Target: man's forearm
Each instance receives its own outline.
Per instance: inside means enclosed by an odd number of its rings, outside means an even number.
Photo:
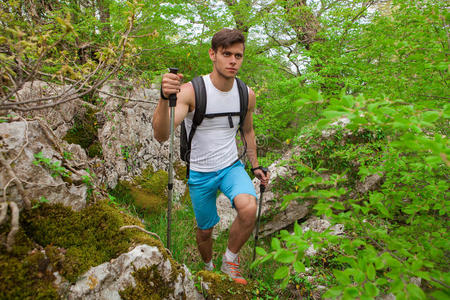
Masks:
[[[154,134],[155,139],[161,142],[165,141],[169,138],[170,132],[170,127],[169,112],[168,101],[160,99],[158,104],[155,110],[152,123]]]
[[[247,156],[251,164],[252,168],[258,167],[259,165],[257,158],[257,151],[255,135],[253,128],[247,132],[244,132],[245,142],[246,140],[247,146]]]

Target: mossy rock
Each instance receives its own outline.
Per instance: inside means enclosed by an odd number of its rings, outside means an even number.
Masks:
[[[139,186],[147,192],[156,195],[162,195],[167,193],[168,176],[167,172],[163,170],[159,170],[154,172],[152,167],[150,166],[143,170],[142,175],[135,177],[134,184]]]
[[[102,152],[101,144],[99,143],[98,136],[98,129],[97,120],[95,115],[96,111],[89,106],[87,106],[78,112],[74,117],[74,122],[73,126],[67,133],[63,138],[65,140],[69,143],[75,144],[79,144],[83,149],[85,149],[90,157],[101,156]]]
[[[85,272],[92,266],[96,266],[117,257],[121,254],[127,252],[133,246],[139,244],[146,244],[158,247],[164,256],[168,256],[161,242],[140,231],[128,229],[120,232],[120,227],[127,225],[140,225],[140,221],[121,212],[116,208],[109,205],[105,202],[98,202],[77,213],[59,204],[55,205],[42,205],[38,208],[24,213],[21,222],[22,227],[27,235],[41,246],[46,247],[50,261],[55,270],[59,271],[61,275],[73,283],[79,276]]]
[[[135,279],[136,284],[134,287],[130,286],[119,292],[122,299],[126,300],[141,299],[148,300],[152,300],[167,299],[170,294],[173,293],[174,289],[167,286],[163,278],[158,270],[157,265],[153,265],[151,266],[142,268],[136,271],[132,274]]]
[[[135,205],[149,213],[159,213],[163,211],[167,205],[167,198],[165,195],[161,196],[156,195],[148,192],[144,189],[140,189],[135,187],[130,187],[130,195],[133,197]]]
[[[250,282],[246,285],[239,284],[235,282],[229,277],[226,275],[208,271],[201,271],[197,273],[197,277],[196,281],[199,281],[207,283],[209,287],[207,291],[203,290],[204,296],[209,297],[206,299],[238,300],[236,299],[253,299],[254,295],[253,291],[256,290],[255,283]]]
[[[0,247],[0,299],[58,299],[59,296],[52,283],[55,279],[52,273],[47,271],[49,261],[42,252],[36,249],[35,245],[27,236],[20,228],[15,237],[15,242],[12,252],[7,252],[3,242]],[[9,224],[0,226],[0,235],[1,241],[5,239],[10,230]]]

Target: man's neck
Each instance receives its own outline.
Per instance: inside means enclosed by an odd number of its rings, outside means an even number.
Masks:
[[[235,79],[234,77],[228,78],[225,77],[221,75],[215,70],[213,70],[213,72],[209,74],[212,83],[215,87],[216,88],[221,91],[226,92],[230,91],[232,89]]]

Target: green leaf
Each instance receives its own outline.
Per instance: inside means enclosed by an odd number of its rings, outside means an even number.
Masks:
[[[297,273],[301,273],[305,272],[305,266],[302,262],[298,261],[296,261],[293,265],[294,269]]]
[[[292,263],[295,259],[295,255],[291,252],[287,250],[281,249],[274,255],[274,259],[279,262],[284,263]]]
[[[256,249],[255,249],[257,254],[261,256],[265,256],[267,253],[264,249],[260,247],[256,247]]]
[[[354,100],[353,96],[347,95],[346,95],[342,97],[342,104],[346,107],[350,108],[353,107],[354,101]]]
[[[366,273],[369,280],[374,281],[375,279],[376,273],[374,265],[371,262],[367,267],[367,269]]]
[[[403,282],[400,278],[396,278],[392,283],[391,281],[391,287],[390,292],[394,293],[394,294],[401,291],[402,290],[404,286]]]
[[[342,289],[339,287],[334,287],[327,290],[327,291],[323,296],[323,298],[330,298],[334,299],[340,296],[342,292]]]
[[[275,272],[273,276],[274,279],[281,279],[287,277],[289,274],[289,267],[285,266],[280,266]]]
[[[350,284],[351,282],[350,278],[342,271],[334,269],[333,272],[334,275],[336,279],[340,284],[345,285],[345,286]]]
[[[294,231],[295,235],[300,236],[302,236],[302,232],[303,234],[301,226],[299,225],[297,221],[294,224]]]
[[[355,287],[347,287],[344,291],[343,297],[346,298],[351,299],[355,299],[359,296],[359,292],[357,288]]]
[[[425,294],[417,285],[410,283],[406,287],[409,294],[410,295],[417,299],[426,299],[426,295]]]
[[[435,111],[428,111],[423,114],[422,115],[422,119],[426,122],[434,123],[438,118],[439,120],[439,112]]]
[[[373,297],[377,296],[379,293],[379,289],[372,283],[371,282],[367,282],[364,286],[365,292],[366,292],[368,296]]]
[[[439,291],[435,291],[430,294],[435,298],[433,299],[446,300],[450,300],[450,293],[446,293],[442,291],[438,290]]]
[[[289,277],[285,277],[280,285],[281,289],[285,289],[287,286],[289,282]]]
[[[271,246],[273,250],[277,250],[281,248],[281,243],[279,239],[277,238],[272,238],[271,245]]]

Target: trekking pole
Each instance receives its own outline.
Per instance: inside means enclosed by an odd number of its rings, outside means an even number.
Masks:
[[[168,199],[167,222],[167,249],[171,249],[171,213],[173,197],[173,182],[174,178],[173,173],[173,160],[174,128],[174,118],[177,95],[175,94],[169,94],[170,120],[170,137],[169,154],[168,185]],[[179,68],[169,68],[169,73],[177,74]]]
[[[262,206],[263,194],[265,191],[265,186],[262,184],[260,184],[260,193],[259,206],[257,220],[255,235],[254,247],[253,252],[253,257],[252,261],[255,261],[256,255],[256,248],[259,236],[258,238],[260,219],[260,218]],[[267,175],[268,171],[268,169],[266,168],[261,168],[265,175]]]

